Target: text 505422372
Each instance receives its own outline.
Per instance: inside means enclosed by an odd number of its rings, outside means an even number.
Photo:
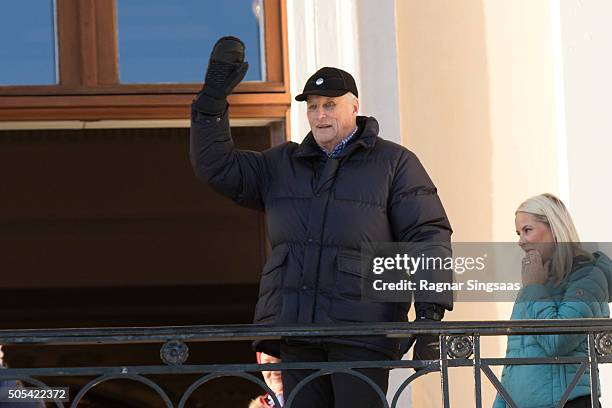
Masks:
[[[52,401],[69,402],[69,389],[65,387],[35,388],[37,387],[2,387],[0,390],[0,402],[17,402]]]

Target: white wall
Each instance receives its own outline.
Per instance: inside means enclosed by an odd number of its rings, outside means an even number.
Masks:
[[[513,215],[518,204],[528,196],[545,191],[558,192],[556,133],[556,113],[553,75],[554,69],[549,10],[547,1],[519,0],[506,1],[490,0],[397,0],[399,70],[402,127],[405,145],[417,153],[435,182],[454,229],[453,239],[457,241],[504,242],[515,240]],[[511,303],[484,304],[461,302],[445,320],[504,320],[509,318]],[[450,373],[450,393],[454,406],[474,407],[473,376],[471,369],[452,369]],[[431,375],[419,380],[412,389],[414,408],[441,407],[439,376]],[[484,338],[481,351],[488,357],[504,356],[506,337]],[[483,383],[483,406],[490,406],[496,394],[486,379]]]
[[[565,92],[567,145],[571,208],[580,230],[583,240],[602,241],[612,241],[612,218],[609,214],[612,207],[612,191],[609,187],[612,170],[612,116],[610,111],[612,104],[612,20],[612,3],[608,0],[562,0],[560,10]]]
[[[610,180],[612,173],[612,116],[610,111],[612,91],[612,3],[608,0],[561,0],[559,8],[565,102],[565,120],[567,140],[567,163],[569,178],[569,196],[570,206],[582,241],[612,242],[612,192]],[[612,364],[602,365],[600,376],[603,392],[601,402],[604,407],[612,406]]]

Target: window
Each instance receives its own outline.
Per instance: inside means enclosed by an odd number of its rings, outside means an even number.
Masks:
[[[11,61],[1,68],[0,97],[0,120],[33,120],[168,119],[189,117],[189,103],[201,86],[210,51],[217,38],[223,35],[236,35],[245,41],[250,68],[247,76],[230,97],[232,117],[248,117],[285,118],[290,102],[286,73],[285,8],[284,0],[129,0],[28,0],[4,5],[1,20],[3,38],[11,38],[13,47],[2,47],[2,61]],[[18,46],[17,41],[31,41],[32,46]]]
[[[223,7],[218,7],[219,0],[186,0],[171,2],[164,0],[137,1],[131,0],[117,0],[117,9],[119,56],[119,78],[121,83],[197,83],[203,81],[203,71],[212,47],[218,38],[230,34],[239,37],[246,44],[246,58],[249,63],[249,69],[245,81],[265,81],[265,57],[262,53],[262,46],[264,36],[263,3],[259,0],[223,0]]]
[[[58,78],[56,64],[56,35],[55,0],[29,0],[20,2],[12,2],[10,6],[3,5],[3,13],[0,13],[0,85],[43,84],[58,84]]]

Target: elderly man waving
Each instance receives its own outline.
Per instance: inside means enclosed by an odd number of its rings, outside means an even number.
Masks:
[[[236,150],[231,137],[226,98],[245,75],[248,65],[244,60],[244,44],[235,37],[223,37],[215,44],[210,59],[204,86],[192,105],[191,160],[197,176],[212,188],[243,206],[265,211],[272,253],[263,271],[254,322],[267,324],[407,321],[408,302],[367,302],[361,298],[360,246],[368,242],[449,242],[452,231],[434,185],[415,155],[403,147],[379,137],[379,126],[375,118],[359,116],[358,90],[352,75],[340,69],[328,67],[320,69],[308,80],[297,100],[306,102],[311,131],[300,144],[289,142],[262,152]],[[405,351],[398,339],[365,337],[330,338],[258,342],[256,349],[282,358],[283,362],[388,360],[399,358]],[[382,407],[379,396],[358,377],[345,374],[333,374],[310,381],[296,398],[293,407]],[[452,309],[452,296],[441,296],[438,302],[416,302],[417,319],[441,320],[445,310]],[[307,370],[289,370],[282,373],[285,396],[288,400],[297,383],[311,373]],[[434,343],[425,338],[417,340],[414,354],[423,359],[439,358]],[[388,369],[360,369],[386,393],[388,383]]]

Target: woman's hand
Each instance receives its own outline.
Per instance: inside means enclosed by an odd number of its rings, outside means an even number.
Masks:
[[[544,284],[548,279],[548,268],[550,261],[543,264],[540,253],[537,250],[533,249],[527,251],[525,256],[522,260],[522,281],[523,287],[534,284]]]

